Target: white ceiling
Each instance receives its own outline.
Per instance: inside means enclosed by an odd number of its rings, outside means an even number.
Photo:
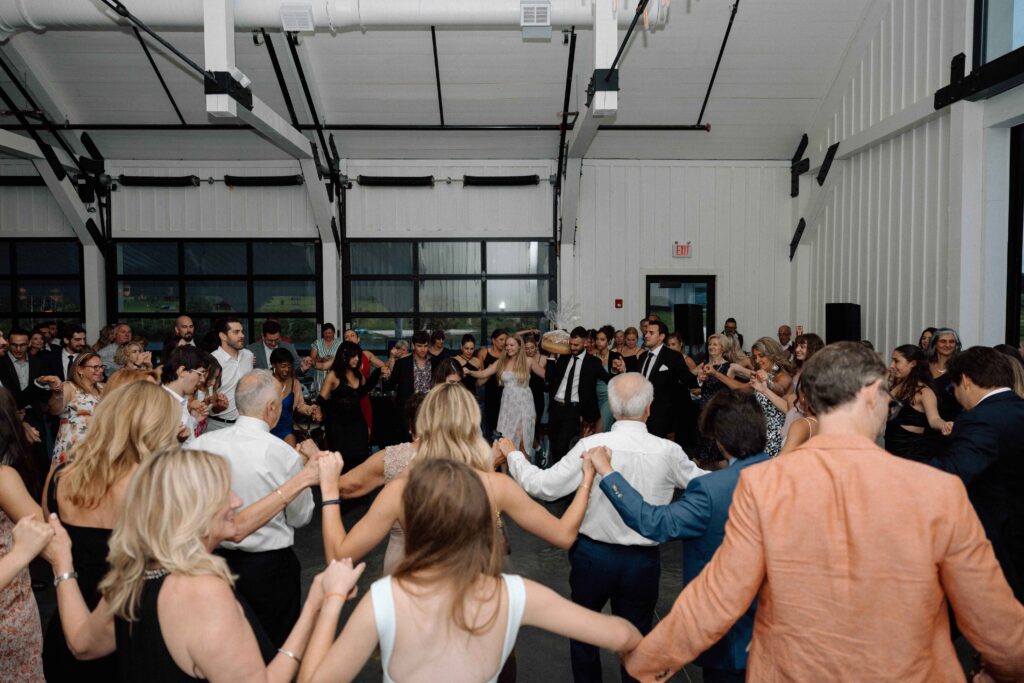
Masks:
[[[808,127],[838,71],[841,60],[871,0],[742,0],[704,118],[712,132],[642,131],[601,131],[589,151],[590,158],[787,159]],[[440,123],[430,29],[307,34],[299,49],[308,53],[309,77],[322,102],[321,116],[329,124],[436,125]],[[550,42],[523,42],[518,30],[436,30],[445,124],[452,125],[556,125],[561,110],[569,51],[557,31]],[[132,31],[113,27],[108,31],[55,31],[19,34],[1,49],[16,49],[74,124],[175,124],[180,123]],[[676,0],[664,31],[636,34],[620,68],[619,125],[667,125],[696,123],[733,3],[723,0]],[[549,158],[557,156],[557,131],[337,131],[333,132],[342,156],[357,158]],[[103,131],[89,132],[106,157],[122,159],[277,159],[284,155],[250,131]],[[287,118],[288,113],[265,46],[256,46],[250,33],[239,33],[236,40],[236,64],[253,82],[253,93]],[[218,123],[207,118],[200,79],[150,41],[154,57],[185,120],[191,124]],[[592,63],[591,31],[579,31],[570,110],[581,110]],[[272,34],[301,124],[311,122],[283,35]],[[201,65],[204,61],[200,32],[167,32],[162,35]],[[8,80],[0,78],[4,90],[15,92]]]

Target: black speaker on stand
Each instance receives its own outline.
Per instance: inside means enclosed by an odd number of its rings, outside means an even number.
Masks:
[[[703,306],[696,304],[675,304],[673,308],[674,312],[675,331],[682,336],[684,346],[694,349],[698,349],[704,344],[704,313]]]
[[[862,341],[861,322],[861,305],[852,303],[826,303],[826,343],[829,344],[840,341]]]

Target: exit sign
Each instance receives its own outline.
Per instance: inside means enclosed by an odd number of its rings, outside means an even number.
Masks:
[[[676,242],[674,244],[674,251],[673,256],[676,258],[690,258],[692,255],[692,243],[688,241],[684,243]]]

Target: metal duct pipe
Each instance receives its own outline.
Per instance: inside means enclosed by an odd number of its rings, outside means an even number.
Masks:
[[[491,27],[518,28],[520,24],[520,0],[310,0],[317,31],[339,31],[363,29],[409,27]],[[97,0],[0,0],[0,41],[20,31],[105,29],[113,25],[128,26],[128,22]],[[130,11],[155,30],[201,30],[203,26],[203,0],[178,0],[167,2],[128,0],[125,4]],[[235,29],[242,30],[277,27],[281,25],[280,11],[283,0],[235,0]],[[552,28],[589,27],[593,25],[592,0],[550,0]],[[647,7],[647,24],[651,30],[663,27],[668,17],[668,0],[652,0]],[[634,16],[638,0],[622,0],[616,8],[619,25],[626,28]]]

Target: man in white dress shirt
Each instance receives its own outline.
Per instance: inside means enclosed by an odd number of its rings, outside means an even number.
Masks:
[[[613,378],[608,385],[609,403],[616,420],[610,431],[581,439],[569,453],[550,469],[542,470],[530,464],[523,452],[513,451],[506,453],[509,472],[531,496],[544,500],[555,500],[573,492],[583,480],[579,460],[585,450],[602,446],[611,450],[613,467],[654,506],[671,502],[674,489],[685,489],[690,480],[706,473],[692,462],[677,443],[650,434],[646,427],[654,392],[650,382],[639,373],[624,373]],[[654,607],[657,603],[660,572],[660,553],[657,543],[641,536],[627,527],[608,499],[600,495],[592,495],[576,542],[569,551],[571,598],[578,604],[599,612],[610,599],[612,613],[627,619],[645,634],[651,630]],[[601,681],[599,648],[571,640],[570,651],[574,679],[578,682]],[[622,669],[622,681],[633,681]]]
[[[301,567],[293,549],[294,529],[307,525],[313,515],[314,503],[311,491],[306,487],[290,501],[282,489],[288,481],[301,473],[304,467],[303,456],[283,441],[269,433],[280,417],[281,405],[273,376],[269,371],[257,370],[239,380],[234,396],[240,414],[233,426],[201,435],[190,447],[226,457],[232,468],[232,490],[243,500],[243,508],[268,497],[277,496],[280,500],[279,511],[265,524],[238,542],[223,542],[218,552],[227,560],[231,570],[239,576],[235,589],[248,602],[276,648],[281,647],[297,620],[301,609]]]
[[[239,415],[235,400],[236,388],[240,380],[254,369],[254,354],[244,347],[245,336],[241,321],[233,317],[216,321],[215,326],[221,344],[212,354],[221,365],[221,374],[220,393],[227,397],[228,407],[220,412],[211,413],[208,422],[208,430],[213,431],[225,428],[235,423]]]

